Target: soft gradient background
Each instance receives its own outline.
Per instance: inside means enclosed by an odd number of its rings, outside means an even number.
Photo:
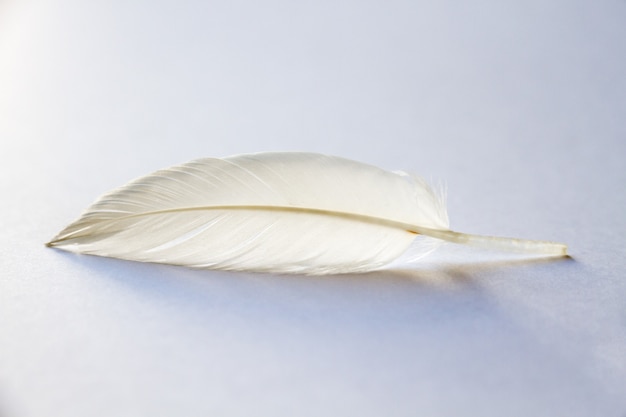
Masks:
[[[575,1],[286,1],[0,0],[0,407],[1,416],[321,416],[626,416],[626,2],[617,0]],[[391,169],[410,170],[447,184],[451,225],[461,231],[555,240],[569,243],[573,260],[556,262],[505,260],[447,244],[425,263],[406,271],[320,278],[211,272],[67,254],[42,246],[97,196],[141,174],[196,158],[270,150],[303,150],[336,154]]]

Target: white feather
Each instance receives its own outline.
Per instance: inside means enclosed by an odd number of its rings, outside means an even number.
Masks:
[[[390,172],[368,165],[337,157],[308,153],[260,153],[217,159],[203,159],[167,169],[138,179],[100,198],[78,219],[58,234],[48,245],[76,252],[134,260],[217,269],[316,274],[360,272],[378,269],[401,255],[419,234],[462,243],[538,252],[554,255],[565,255],[565,247],[559,244],[467,235],[450,231],[445,206],[441,198],[421,179],[407,174]]]

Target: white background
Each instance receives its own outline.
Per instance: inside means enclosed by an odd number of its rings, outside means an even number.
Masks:
[[[0,5],[0,416],[318,416],[322,415],[389,416],[626,416],[626,2],[614,0],[582,1],[281,1],[3,0]],[[335,154],[387,168],[410,170],[447,184],[451,226],[460,231],[553,240],[569,243],[572,261],[507,261],[446,244],[427,262],[408,271],[319,278],[214,272],[74,255],[42,246],[99,195],[138,176],[191,159],[269,150],[301,150]]]

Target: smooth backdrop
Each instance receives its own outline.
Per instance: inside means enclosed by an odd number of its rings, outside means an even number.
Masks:
[[[14,417],[155,416],[625,416],[626,410],[626,2],[617,0],[405,1],[289,1],[1,0],[0,11],[0,415]],[[335,154],[387,168],[412,171],[447,185],[451,226],[460,231],[561,241],[569,244],[572,259],[559,261],[521,259],[445,245],[425,263],[366,275],[323,277],[279,276],[205,271],[68,254],[43,245],[101,194],[140,175],[195,158],[270,150],[300,150]]]

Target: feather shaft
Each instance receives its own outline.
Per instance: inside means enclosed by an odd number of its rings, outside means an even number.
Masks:
[[[567,256],[567,245],[556,242],[480,235],[463,233],[450,230],[444,230],[428,228],[412,224],[367,215],[306,207],[258,205],[218,205],[216,206],[191,207],[140,213],[122,217],[124,220],[138,217],[188,211],[209,211],[213,210],[226,211],[236,210],[253,211],[286,212],[292,212],[334,217],[384,226],[396,229],[402,229],[410,233],[423,235],[458,244],[462,244],[482,248],[524,253],[542,254],[552,256]],[[58,236],[45,245],[49,246],[57,246],[68,240],[79,237],[81,230],[74,233]],[[108,220],[108,222],[117,222],[122,219],[117,218]],[[100,223],[106,223],[106,219]]]
[[[537,254],[551,256],[567,256],[567,245],[560,243],[548,241],[521,239],[517,238],[488,236],[462,233],[449,230],[439,230],[420,227],[414,227],[413,230],[418,233],[450,242],[454,243],[467,245],[481,248],[523,253]]]

